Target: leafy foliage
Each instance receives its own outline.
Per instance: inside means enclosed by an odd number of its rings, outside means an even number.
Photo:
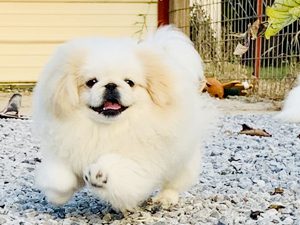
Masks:
[[[268,39],[276,34],[282,29],[295,21],[300,17],[300,0],[275,0],[274,4],[270,7],[266,7],[266,14],[269,18],[268,20],[269,24],[267,29],[265,33],[265,37]]]

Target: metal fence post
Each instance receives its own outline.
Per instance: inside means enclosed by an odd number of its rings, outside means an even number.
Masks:
[[[255,64],[254,73],[256,78],[258,79],[260,78],[260,74],[261,58],[261,37],[257,37],[255,45]],[[257,16],[261,23],[262,20],[263,8],[263,0],[257,0]]]

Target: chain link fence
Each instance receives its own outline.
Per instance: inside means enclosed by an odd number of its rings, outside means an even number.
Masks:
[[[268,40],[264,38],[263,33],[266,26],[267,17],[265,15],[265,8],[273,3],[274,0],[195,0],[191,9],[191,38],[202,57],[206,66],[205,73],[207,77],[214,77],[223,82],[235,80],[243,81],[247,81],[253,85],[253,90],[249,93],[261,97],[266,97],[272,99],[282,99],[294,84],[300,71],[300,46],[298,37],[300,33],[300,25],[299,20],[283,29],[280,33]]]

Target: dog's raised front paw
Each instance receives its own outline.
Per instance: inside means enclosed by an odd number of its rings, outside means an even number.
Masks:
[[[106,187],[108,181],[108,177],[107,174],[102,171],[97,164],[93,164],[86,169],[83,175],[83,178],[86,184],[89,186],[96,188],[105,188],[105,185]]]

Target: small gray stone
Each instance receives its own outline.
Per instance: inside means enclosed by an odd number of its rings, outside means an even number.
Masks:
[[[156,222],[151,225],[166,225],[166,223],[161,221],[157,222]]]
[[[8,221],[4,218],[0,217],[0,223],[1,225],[6,223]]]
[[[287,225],[289,225],[294,224],[294,220],[292,218],[289,217],[285,218],[284,222],[283,220],[282,223],[282,224]]]
[[[57,216],[58,218],[63,219],[66,217],[65,209],[63,208],[59,208],[55,210],[54,211],[54,212]]]
[[[104,215],[103,220],[107,222],[111,221],[112,219],[112,215],[109,213],[108,213]]]

